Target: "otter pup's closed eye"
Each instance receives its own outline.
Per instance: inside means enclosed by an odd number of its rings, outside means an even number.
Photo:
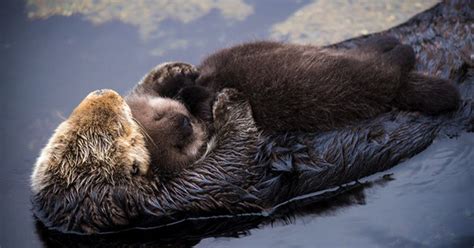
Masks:
[[[146,138],[146,146],[151,155],[152,168],[162,174],[178,171],[196,161],[206,148],[205,144],[213,130],[212,119],[212,110],[213,95],[205,88],[194,85],[194,81],[198,75],[196,70],[193,66],[183,63],[176,62],[160,64],[138,84],[132,92],[125,98],[132,111],[133,117],[141,126]]]
[[[182,103],[173,99],[147,95],[131,95],[127,97],[127,102],[131,109],[133,117],[140,125],[146,137],[146,146],[150,153],[152,169],[170,172],[178,170],[194,162],[202,153],[203,148],[207,138],[207,129],[203,121],[192,115]]]

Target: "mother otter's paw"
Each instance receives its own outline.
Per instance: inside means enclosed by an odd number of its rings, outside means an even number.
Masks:
[[[238,90],[226,88],[219,92],[216,98],[216,101],[213,106],[213,115],[215,122],[216,127],[221,126],[229,122],[237,120],[237,119],[252,118],[252,114],[250,104],[246,101],[244,97]]]
[[[140,83],[138,87],[141,87],[149,92],[140,92],[143,93],[148,93],[152,95],[157,95],[165,97],[174,97],[178,93],[180,89],[187,86],[194,85],[196,79],[199,75],[198,71],[195,66],[186,63],[180,62],[167,62],[159,65],[150,71]]]
[[[214,119],[225,119],[226,115],[228,115],[231,110],[236,107],[235,105],[242,102],[243,96],[235,89],[226,88],[221,91],[217,94],[216,101],[213,106],[213,115]]]

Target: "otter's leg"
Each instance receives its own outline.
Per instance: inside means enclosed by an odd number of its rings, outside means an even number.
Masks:
[[[398,66],[402,77],[401,76],[402,81],[414,67],[416,59],[415,53],[412,47],[408,45],[397,45],[392,49],[388,52],[384,53],[381,57],[384,61],[381,62],[388,62],[388,66]]]
[[[362,59],[378,67],[391,67],[384,70],[387,71],[392,71],[394,65],[399,68],[401,74],[405,76],[414,68],[416,57],[415,53],[412,47],[400,43],[400,41],[393,37],[389,36],[376,36],[370,38],[359,46],[359,47],[353,50],[353,54],[355,54],[359,60]],[[400,81],[404,78],[402,75]]]
[[[367,90],[375,90],[383,95],[387,94],[393,98],[398,90],[397,90],[407,79],[409,72],[414,68],[416,57],[414,50],[410,46],[401,44],[396,38],[388,36],[389,37],[375,37],[371,38],[363,45],[353,51],[357,55],[354,60],[362,62],[355,73],[361,74],[363,78],[358,79],[362,82],[372,82],[367,84]]]
[[[401,45],[400,41],[394,37],[390,36],[376,36],[370,38],[360,45],[357,49],[362,52],[368,52],[383,53],[388,52],[394,48],[399,45]]]
[[[149,72],[133,90],[131,94],[145,94],[154,96],[171,97],[169,98],[176,96],[181,89],[188,86],[194,85],[196,79],[199,75],[198,71],[193,65],[181,62],[170,62],[168,63],[164,63],[157,66]]]
[[[449,80],[423,75],[419,73],[412,72],[408,76],[407,82],[402,85],[398,94],[394,100],[394,105],[402,109],[414,111],[420,111],[432,115],[454,110],[458,108],[460,101],[460,95],[458,90],[454,84]]]

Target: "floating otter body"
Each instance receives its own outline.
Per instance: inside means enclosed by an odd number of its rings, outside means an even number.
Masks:
[[[197,160],[193,165],[165,178],[158,175],[151,169],[145,142],[146,137],[132,117],[129,107],[117,94],[110,91],[91,93],[64,123],[60,125],[37,161],[32,177],[32,200],[34,213],[46,226],[63,232],[96,233],[118,230],[131,227],[150,226],[188,216],[258,212],[268,209],[282,201],[305,193],[340,185],[388,168],[426,148],[443,128],[449,125],[449,130],[474,130],[474,105],[468,100],[464,101],[458,111],[449,115],[433,117],[398,111],[385,113],[357,125],[322,133],[288,133],[267,137],[260,134],[252,117],[251,108],[245,97],[231,91],[218,96],[213,118],[216,129],[204,156]],[[421,14],[406,24],[390,30],[389,34],[404,38],[423,55],[418,67],[431,73],[449,76],[468,89],[473,84],[472,61],[462,59],[463,48],[472,51],[472,44],[463,47],[462,37],[467,37],[471,13],[466,3],[442,3],[425,13]],[[425,32],[438,42],[427,43],[415,39]],[[362,38],[335,45],[342,47],[356,46]],[[446,51],[434,45],[441,42],[447,46]],[[473,97],[472,87],[470,91],[462,91],[465,96]],[[430,26],[429,31],[417,28]],[[424,25],[436,22],[435,26]]]
[[[180,171],[179,175],[163,178],[150,169],[149,155],[144,144],[145,137],[138,125],[132,118],[130,109],[123,99],[113,90],[101,90],[89,94],[64,122],[58,127],[39,157],[32,175],[33,204],[36,215],[47,226],[70,232],[93,233],[116,230],[136,225],[142,225],[152,220],[167,218],[177,214],[217,211],[244,212],[263,208],[254,200],[236,202],[246,190],[259,180],[262,175],[262,166],[255,164],[259,134],[254,122],[249,104],[240,98],[237,93],[228,90],[219,95],[214,108],[214,123],[216,131],[204,156],[189,169]]]
[[[415,63],[415,55],[412,48],[391,37],[376,37],[353,49],[331,49],[305,45],[295,45],[276,42],[256,42],[244,44],[221,50],[205,59],[196,69],[191,65],[179,62],[162,64],[156,67],[140,82],[126,99],[132,110],[134,116],[150,136],[147,146],[151,153],[152,165],[163,171],[177,171],[191,164],[196,157],[196,152],[192,153],[168,143],[177,137],[184,137],[179,141],[198,152],[197,144],[204,144],[205,136],[186,132],[174,120],[164,126],[161,116],[174,115],[176,107],[163,106],[180,106],[189,110],[185,118],[201,121],[200,125],[193,124],[195,130],[198,125],[207,132],[212,132],[203,123],[212,122],[209,114],[213,96],[224,88],[235,88],[242,92],[251,105],[257,126],[263,130],[272,132],[285,131],[326,131],[352,124],[364,119],[368,119],[395,108],[422,112],[428,114],[438,114],[456,109],[459,103],[459,94],[457,88],[448,80],[426,76],[412,71]],[[155,100],[142,101],[138,104],[144,97]],[[176,156],[166,156],[172,153]]]

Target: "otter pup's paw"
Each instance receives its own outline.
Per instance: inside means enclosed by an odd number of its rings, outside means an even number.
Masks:
[[[244,97],[240,92],[235,89],[226,88],[219,92],[216,98],[216,101],[213,106],[213,115],[216,127],[221,127],[228,123],[232,123],[236,124],[239,120],[252,118],[252,114],[250,104],[246,101]]]
[[[145,92],[140,93],[148,93],[152,95],[158,95],[164,97],[174,97],[183,87],[194,85],[196,79],[199,75],[198,71],[195,66],[186,63],[180,62],[167,62],[169,63],[164,63],[157,66],[148,73],[139,85]]]
[[[152,74],[153,72],[153,79],[156,83],[161,84],[162,84],[167,80],[178,77],[197,77],[197,69],[192,65],[187,63],[179,62],[167,62],[169,63],[164,63],[159,65],[153,69]]]

